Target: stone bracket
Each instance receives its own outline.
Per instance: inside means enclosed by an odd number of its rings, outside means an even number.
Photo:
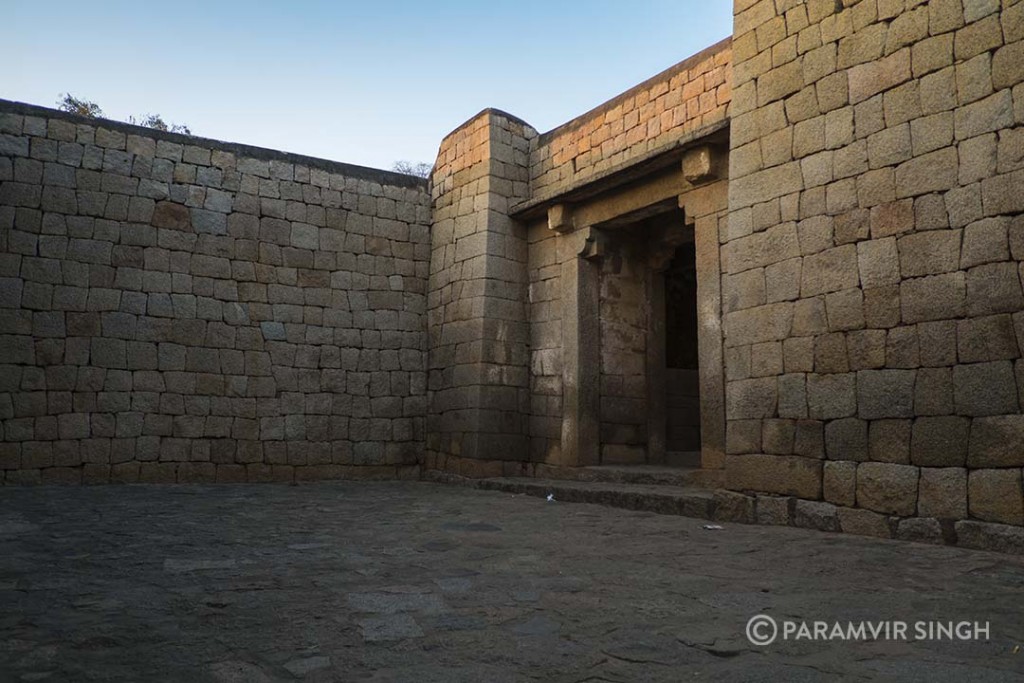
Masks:
[[[571,232],[574,228],[572,206],[565,204],[556,204],[548,208],[548,229],[561,234]]]
[[[589,228],[588,233],[579,252],[580,257],[587,260],[597,261],[608,255],[609,251],[609,241],[607,236],[601,230],[594,228]]]
[[[701,145],[687,150],[682,159],[682,170],[685,180],[692,184],[699,184],[718,179],[719,175],[717,153],[711,145]]]

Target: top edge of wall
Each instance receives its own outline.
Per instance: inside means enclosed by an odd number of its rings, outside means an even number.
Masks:
[[[532,130],[533,128],[529,123],[517,116],[496,108],[489,107],[482,110],[462,123],[447,134],[442,139],[442,145],[447,140],[482,118],[492,116],[506,119],[510,121],[524,126]]]
[[[590,110],[551,130],[540,135],[538,141],[538,146],[544,146],[554,138],[575,128],[594,117],[613,108],[629,97],[673,75],[730,47],[732,42],[732,36],[729,36],[647,79]]]
[[[7,100],[0,98],[0,113],[10,113],[69,121],[74,123],[109,129],[159,140],[209,149],[228,151],[240,156],[258,159],[290,162],[384,185],[426,190],[429,182],[425,179],[401,173],[313,157],[244,144],[159,130],[103,118],[92,118],[37,105]]]

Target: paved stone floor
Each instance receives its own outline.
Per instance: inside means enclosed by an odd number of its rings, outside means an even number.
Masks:
[[[1024,559],[976,551],[876,540],[786,528],[728,525],[722,530],[704,530],[702,521],[416,482],[268,485],[23,488],[0,490],[0,680],[209,681],[313,680],[520,681],[815,680],[839,676],[853,680],[1003,680],[1024,678],[1024,622]],[[782,642],[756,648],[744,635],[747,620],[761,612],[782,620],[989,620],[989,641]]]

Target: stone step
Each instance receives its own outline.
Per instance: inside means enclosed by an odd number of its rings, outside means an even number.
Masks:
[[[535,475],[540,478],[570,481],[596,482],[673,486],[709,489],[720,487],[720,472],[702,470],[698,467],[659,465],[602,465],[576,468],[539,466]],[[683,461],[692,463],[692,459]]]
[[[435,471],[425,473],[425,479],[443,483],[456,484],[480,489],[527,495],[543,498],[552,495],[557,503],[589,503],[634,510],[715,520],[720,498],[714,492],[696,488],[686,488],[674,485],[638,484],[609,481],[576,481],[512,477],[506,478],[470,479]]]
[[[668,450],[665,454],[665,465],[672,467],[683,467],[697,469],[701,468],[701,455],[700,451],[684,451]]]
[[[579,481],[673,486],[688,487],[700,486],[701,473],[699,469],[679,467],[648,465],[604,465],[578,468],[575,473],[576,477],[569,476],[565,479],[575,479]]]

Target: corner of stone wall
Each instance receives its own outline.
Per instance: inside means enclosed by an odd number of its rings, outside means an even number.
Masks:
[[[427,467],[447,468],[447,458],[502,461],[525,460],[529,458],[529,332],[526,314],[527,250],[525,230],[509,217],[509,206],[529,197],[529,142],[537,133],[523,122],[496,110],[486,110],[450,134],[442,143],[432,177],[433,217],[431,267],[428,291],[429,372],[429,408],[427,450]]]

